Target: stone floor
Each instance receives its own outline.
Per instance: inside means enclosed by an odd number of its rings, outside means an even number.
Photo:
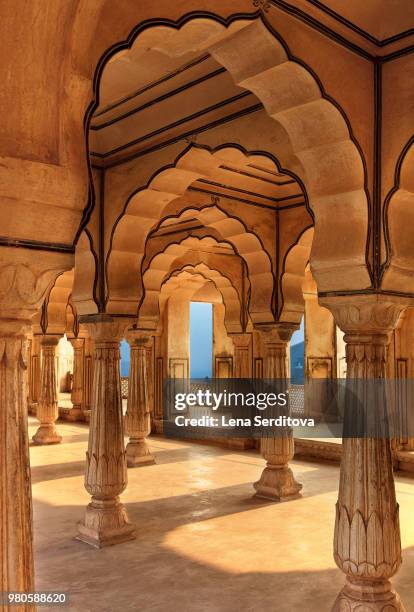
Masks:
[[[83,485],[84,456],[88,434],[87,425],[58,423],[64,441],[61,445],[46,447],[31,447],[37,589],[70,592],[70,605],[64,609],[79,612],[119,612],[123,611],[238,612],[329,612],[336,595],[343,583],[343,576],[332,560],[332,536],[338,477],[338,465],[295,461],[293,466],[297,479],[304,484],[303,498],[279,504],[262,502],[252,499],[252,483],[260,474],[263,464],[261,457],[253,452],[240,452],[154,437],[149,442],[158,464],[129,470],[129,486],[123,496],[130,518],[137,526],[137,540],[99,551],[75,540],[76,526],[89,499]],[[398,476],[396,486],[400,504],[404,564],[394,582],[404,601],[407,612],[414,612],[414,479]],[[36,420],[30,419],[30,434],[34,433]]]

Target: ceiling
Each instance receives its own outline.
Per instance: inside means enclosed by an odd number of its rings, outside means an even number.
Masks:
[[[356,28],[376,40],[380,44],[388,41],[392,38],[412,35],[414,28],[414,2],[410,0],[306,0],[307,3],[347,26]],[[289,2],[293,5],[297,5],[297,2]]]

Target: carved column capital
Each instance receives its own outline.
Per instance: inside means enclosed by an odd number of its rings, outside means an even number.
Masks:
[[[104,314],[81,317],[80,322],[84,324],[90,336],[94,341],[95,345],[111,343],[119,343],[121,339],[125,336],[127,330],[131,324],[132,319],[124,317],[116,317]]]
[[[65,268],[62,264],[54,266],[48,260],[41,264],[29,264],[24,261],[20,261],[18,256],[7,252],[4,259],[8,262],[0,266],[0,317],[6,319],[30,321],[32,317],[39,309],[48,291],[54,283],[57,277]]]
[[[260,334],[262,341],[266,344],[287,344],[290,340],[293,333],[299,329],[299,325],[291,323],[275,323],[271,324],[256,325],[255,328]]]
[[[247,333],[231,333],[229,334],[228,334],[232,341],[235,347],[242,349],[248,349],[251,341],[251,334]]]
[[[409,298],[372,294],[368,295],[348,296],[319,297],[319,301],[320,305],[325,307],[331,311],[335,319],[336,323],[345,334],[354,335],[386,335],[394,329],[403,310],[409,306],[414,306],[414,300]]]
[[[56,348],[62,336],[56,335],[42,335],[40,338],[40,343],[42,347],[43,348],[47,349],[48,347],[52,348]]]
[[[79,337],[75,338],[70,338],[69,341],[75,352],[77,350],[82,350],[84,345],[84,339]]]
[[[125,337],[130,346],[140,346],[146,348],[152,346],[152,335],[148,331],[136,329],[127,329],[125,333]]]

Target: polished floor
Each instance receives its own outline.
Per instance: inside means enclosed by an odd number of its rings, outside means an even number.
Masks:
[[[31,448],[37,590],[68,591],[70,604],[62,609],[80,612],[119,612],[123,611],[158,612],[328,612],[344,580],[332,559],[332,534],[339,468],[335,465],[295,461],[293,466],[297,479],[304,484],[302,499],[278,504],[252,499],[252,482],[257,479],[263,466],[263,459],[254,452],[240,452],[154,437],[149,442],[158,464],[129,470],[129,485],[122,498],[127,507],[130,519],[137,524],[137,540],[113,547],[97,550],[75,540],[77,522],[81,519],[89,497],[83,486],[84,457],[88,434],[87,426],[59,422],[59,430],[63,437],[62,445]],[[400,504],[404,564],[394,581],[409,612],[414,612],[414,479],[397,475],[396,487]],[[35,432],[36,420],[30,419],[30,434]]]

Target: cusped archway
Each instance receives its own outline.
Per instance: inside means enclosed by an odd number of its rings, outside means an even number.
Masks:
[[[289,136],[289,159],[296,158],[301,169],[298,174],[306,189],[315,219],[315,232],[311,255],[312,266],[320,291],[364,289],[372,285],[367,259],[368,219],[368,194],[364,164],[359,146],[352,135],[347,118],[338,105],[326,95],[316,75],[307,68],[304,62],[292,57],[287,47],[271,28],[260,19],[249,21],[237,20],[228,28],[212,20],[194,19],[178,28],[166,25],[155,26],[139,35],[134,44],[157,50],[169,57],[183,56],[187,53],[198,51],[208,53],[228,71],[238,86],[254,93],[263,104],[267,113]],[[173,198],[183,194],[196,176],[209,176],[210,165],[205,166],[201,157],[194,165],[185,167],[184,163],[174,168],[181,171],[176,190],[171,187],[171,172],[155,177],[148,203],[155,215]],[[128,261],[127,251],[119,248],[119,242],[114,239],[113,248],[119,251],[118,261]],[[116,258],[111,255],[109,267],[117,267]],[[130,205],[125,214],[134,216],[134,205]],[[288,160],[281,156],[279,162],[288,168]],[[122,227],[118,227],[118,238],[125,237]],[[245,49],[255,49],[255,53],[246,53]],[[139,207],[144,214],[145,204],[141,203]],[[110,278],[114,269],[109,269]]]
[[[154,267],[150,266],[144,276],[144,296],[138,314],[138,327],[146,329],[157,329],[160,313],[159,297],[163,287],[172,277],[178,280],[185,278],[200,281],[202,277],[206,282],[212,282],[221,295],[225,308],[225,325],[229,333],[239,333],[243,331],[244,321],[244,306],[241,296],[232,279],[221,270],[214,268],[207,258],[205,263],[202,256],[197,253],[189,254],[184,251],[174,254],[176,250],[169,247],[170,252],[166,258],[161,255],[154,258],[153,263]]]

